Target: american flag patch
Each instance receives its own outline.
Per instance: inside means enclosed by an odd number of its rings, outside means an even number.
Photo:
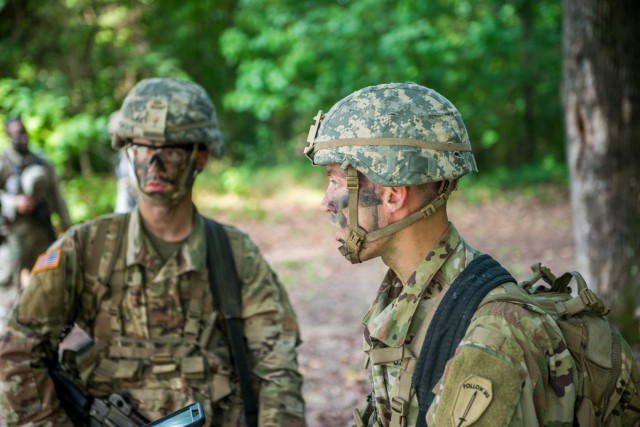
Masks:
[[[56,249],[56,250],[39,255],[32,270],[32,273],[36,273],[41,271],[55,269],[59,266],[61,258],[61,249]]]

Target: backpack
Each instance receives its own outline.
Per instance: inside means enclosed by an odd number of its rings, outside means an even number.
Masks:
[[[529,293],[537,305],[552,316],[560,328],[579,375],[575,408],[575,419],[579,426],[612,425],[629,425],[640,418],[640,379],[634,357],[628,344],[618,331],[608,321],[606,316],[610,311],[598,295],[589,288],[581,274],[575,271],[566,272],[557,277],[546,267],[538,263],[531,265],[533,275],[530,279],[520,283],[520,287]],[[499,300],[506,300],[528,302],[525,298],[507,295],[490,295],[483,303]],[[635,384],[635,395],[625,395],[620,392],[629,381]]]
[[[589,289],[580,273],[574,271],[565,273],[557,277],[547,268],[538,263],[532,266],[533,276],[517,286],[503,286],[504,292],[490,292],[499,285],[515,281],[497,262],[487,255],[482,255],[472,261],[452,285],[437,310],[422,347],[412,382],[417,394],[420,411],[417,426],[425,425],[425,416],[433,399],[433,388],[442,375],[447,360],[452,357],[478,306],[495,301],[506,301],[535,305],[549,314],[559,326],[578,371],[579,382],[576,386],[577,399],[575,405],[574,425],[583,427],[632,425],[640,419],[640,375],[629,346],[622,336],[611,326],[605,316],[610,312],[599,297]],[[451,325],[452,319],[458,320],[444,332],[438,332],[438,321],[444,321]],[[575,289],[568,286],[575,281]],[[627,386],[630,381],[634,386]]]

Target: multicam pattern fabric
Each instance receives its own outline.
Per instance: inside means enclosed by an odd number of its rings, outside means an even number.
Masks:
[[[534,269],[536,275],[523,286],[508,285],[488,295],[482,302],[488,305],[494,301],[513,301],[528,307],[532,305],[539,307],[552,317],[561,329],[576,366],[579,381],[575,384],[577,395],[575,411],[577,425],[630,426],[635,425],[640,419],[640,397],[638,393],[640,382],[640,374],[633,354],[626,340],[610,325],[605,316],[608,311],[598,296],[587,289],[586,284],[578,273],[574,272],[556,277],[550,287],[543,285],[537,286],[535,278],[541,273],[548,279],[547,272],[541,272],[539,263]],[[536,290],[534,294],[529,293],[532,289]],[[523,293],[523,288],[529,291]]]
[[[558,327],[549,316],[535,307],[525,307],[507,302],[489,303],[476,313],[455,355],[448,363],[443,377],[436,388],[436,397],[427,415],[428,426],[469,425],[456,419],[456,399],[465,382],[474,377],[476,384],[491,383],[491,395],[486,407],[481,409],[473,426],[536,426],[541,425],[572,426],[575,397],[575,371],[573,362]],[[401,283],[392,271],[388,272],[380,288],[376,299],[364,319],[364,351],[370,353],[374,349],[415,345],[420,349],[423,338],[417,333],[435,311],[442,295],[461,272],[479,253],[462,240],[454,226],[450,224],[448,229],[405,284]],[[399,363],[372,364],[371,375],[374,414],[369,420],[368,426],[389,426],[391,418],[391,401],[398,393]],[[415,426],[419,410],[416,396],[412,393],[407,419],[407,426]]]
[[[412,83],[393,83],[368,87],[351,94],[333,106],[321,120],[317,128],[312,128],[309,137],[309,145],[305,152],[315,165],[339,164],[352,166],[379,185],[388,186],[413,185],[454,179],[477,170],[466,129],[460,114],[452,103],[434,90]]]
[[[204,89],[196,83],[165,78],[152,78],[140,81],[129,93],[123,102],[119,118],[115,126],[112,141],[115,148],[120,148],[129,140],[136,137],[143,137],[150,140],[178,144],[205,143],[213,156],[220,157],[223,151],[223,141],[218,122],[214,105]]]
[[[631,399],[637,400],[640,390],[640,372],[634,353],[630,347],[626,340],[622,340],[621,357],[621,367],[619,375],[617,379],[613,395],[610,402],[616,402],[609,417],[606,421],[605,425],[637,426],[640,421],[640,415],[637,408],[633,410],[633,406],[626,403]],[[619,415],[619,419],[615,419]]]
[[[106,221],[109,227],[126,216],[112,215],[74,227],[52,246],[51,250],[61,249],[62,259],[58,268],[35,273],[11,314],[0,340],[0,408],[9,427],[32,421],[34,426],[70,426],[61,409],[43,363],[48,354],[54,354],[62,326],[73,320],[94,339],[93,346],[79,357],[78,363],[81,376],[92,393],[101,396],[116,390],[127,390],[139,404],[139,411],[150,419],[156,419],[196,400],[204,404],[208,426],[245,426],[242,401],[221,317],[214,310],[207,275],[204,222],[199,214],[195,214],[193,231],[185,244],[166,263],[161,262],[145,233],[136,208],[129,219],[126,246],[118,255],[109,289],[99,284],[86,268],[91,260],[99,224]],[[296,348],[300,341],[297,320],[284,289],[256,247],[245,234],[230,226],[226,226],[242,287],[242,312],[252,374],[259,402],[259,422],[261,426],[305,426],[300,374],[296,358]],[[105,247],[102,261],[109,260],[114,249]],[[194,335],[189,332],[193,319],[197,321]]]

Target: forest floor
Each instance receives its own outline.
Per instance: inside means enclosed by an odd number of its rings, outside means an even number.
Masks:
[[[354,266],[340,256],[328,216],[318,208],[322,195],[322,191],[299,187],[254,201],[251,211],[259,215],[247,215],[247,201],[237,196],[198,195],[196,202],[202,213],[211,214],[220,221],[231,223],[248,233],[261,249],[287,289],[298,316],[303,341],[299,348],[299,361],[304,378],[304,393],[309,427],[342,427],[350,424],[353,408],[362,405],[368,392],[367,379],[361,347],[362,319],[377,290],[386,268],[378,259]],[[490,200],[478,203],[467,203],[460,194],[454,194],[449,204],[449,216],[464,238],[473,246],[490,254],[508,268],[519,281],[528,277],[531,263],[540,261],[555,271],[575,269],[571,216],[566,189],[550,189],[557,193],[550,203],[526,197],[518,197],[508,200]],[[5,306],[11,298],[11,294],[0,288],[0,302]]]

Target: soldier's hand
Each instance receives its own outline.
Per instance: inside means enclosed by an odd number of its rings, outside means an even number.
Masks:
[[[22,194],[17,194],[16,197],[16,211],[21,214],[28,214],[32,212],[35,207],[36,203],[34,199]]]

